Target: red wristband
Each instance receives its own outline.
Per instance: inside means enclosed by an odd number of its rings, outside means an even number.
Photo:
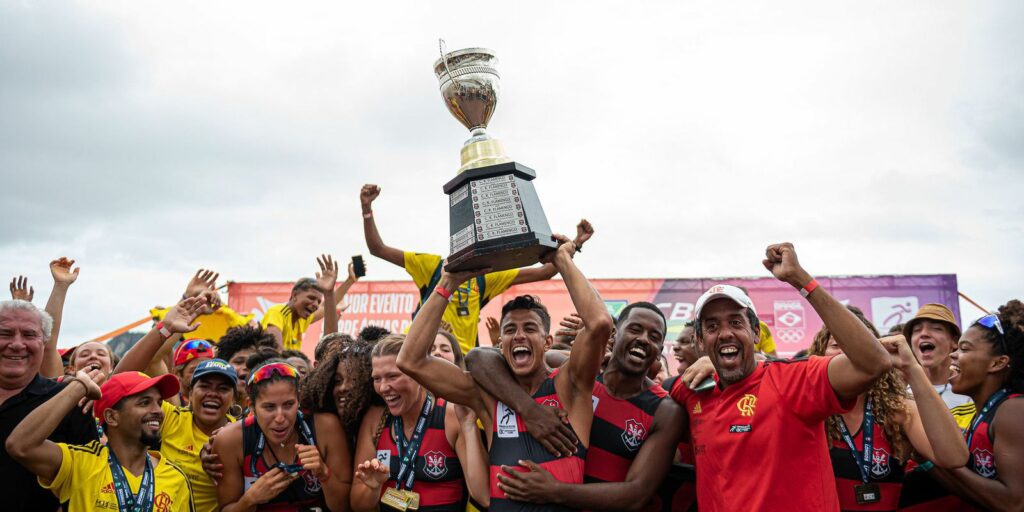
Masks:
[[[453,293],[454,292],[450,291],[439,285],[434,290],[440,295],[447,300],[450,300]]]
[[[813,291],[819,287],[819,282],[815,279],[811,278],[813,279],[799,290],[802,297],[807,298]]]

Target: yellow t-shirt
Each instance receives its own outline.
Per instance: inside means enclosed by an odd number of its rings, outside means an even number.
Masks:
[[[278,304],[268,309],[262,319],[261,324],[264,329],[271,325],[279,328],[282,334],[282,342],[284,350],[301,350],[302,338],[303,334],[312,323],[314,315],[310,315],[305,318],[298,318],[286,304]]]
[[[247,325],[252,319],[254,315],[241,315],[226,306],[222,306],[211,314],[197,317],[196,321],[202,324],[194,331],[185,335],[186,339],[204,339],[216,344],[230,328]],[[150,312],[152,317],[157,321],[162,321],[170,308],[152,308]]]
[[[760,328],[759,341],[755,345],[755,350],[764,353],[776,352],[776,345],[770,330],[766,324],[762,321],[760,321]]]
[[[476,278],[462,285],[462,291],[455,291],[444,313],[443,320],[452,326],[453,333],[458,340],[463,354],[477,346],[477,334],[480,317],[480,293]],[[428,285],[442,259],[442,256],[420,253],[404,252],[405,269],[422,292]],[[519,273],[518,269],[488,273],[484,276],[485,284],[485,302],[507,290]],[[458,314],[460,303],[465,304],[470,314],[462,316]]]
[[[189,408],[177,407],[165,401],[160,404],[165,416],[161,428],[161,445],[160,452],[167,460],[183,470],[191,486],[196,512],[215,512],[219,510],[217,498],[217,487],[203,470],[199,455],[201,448],[210,438],[193,423],[193,412]],[[229,415],[228,422],[235,420]]]
[[[974,402],[968,402],[961,405],[951,408],[950,411],[954,417],[958,426],[965,431],[970,428],[970,425],[977,411]]]
[[[53,481],[48,483],[38,479],[41,486],[52,491],[61,502],[69,502],[67,511],[71,512],[105,510],[119,510],[111,471],[108,465],[107,446],[94,441],[86,445],[70,445],[58,443],[62,453],[61,465]],[[189,484],[184,472],[157,452],[149,451],[154,467],[154,491],[153,512],[195,511]],[[130,490],[134,495],[138,492],[142,477],[124,471]]]

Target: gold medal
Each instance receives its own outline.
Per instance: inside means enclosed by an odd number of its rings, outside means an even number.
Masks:
[[[380,503],[402,512],[406,512],[409,508],[409,498],[406,493],[406,491],[404,491],[389,487],[385,491],[380,500]],[[418,494],[417,496],[417,509],[418,507]]]
[[[419,509],[420,505],[420,494],[416,492],[409,490],[402,491],[406,494],[408,500],[407,504],[408,510],[415,511]]]

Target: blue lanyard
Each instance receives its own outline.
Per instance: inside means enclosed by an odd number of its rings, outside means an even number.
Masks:
[[[253,456],[250,459],[250,471],[253,477],[258,478],[262,474],[257,470],[256,463],[261,457],[266,445],[266,439],[261,429],[257,428],[258,434],[257,441]],[[307,424],[301,410],[297,412],[297,417],[296,421],[298,425],[300,433],[300,437],[304,440],[306,444],[315,446],[315,439]]]
[[[415,475],[415,463],[425,430],[434,405],[434,397],[428,392],[425,401],[411,439],[406,443],[404,432],[403,420],[400,416],[396,416],[393,423],[396,434],[396,445],[400,461],[399,473],[396,477],[398,489],[412,489]]]
[[[112,449],[108,445],[108,464],[111,470],[112,478],[120,512],[135,512],[152,511],[154,499],[154,479],[152,463],[149,454],[146,452],[146,466],[137,495],[132,494],[122,467]]]
[[[863,454],[859,453],[855,445],[852,437],[844,421],[841,416],[837,416],[837,421],[840,433],[850,450],[856,464],[861,475],[862,483],[867,484],[869,481],[869,474],[872,461],[873,435],[874,416],[873,415],[873,405],[871,399],[867,398],[865,402],[863,418],[861,429],[863,440]]]
[[[981,411],[977,413],[966,435],[966,443],[969,450],[976,430],[982,420],[986,419],[1002,401],[1006,399],[1009,392],[1005,389],[1000,389],[987,400]]]

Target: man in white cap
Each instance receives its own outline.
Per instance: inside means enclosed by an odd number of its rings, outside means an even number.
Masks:
[[[839,511],[839,506],[823,423],[828,416],[846,411],[856,403],[856,397],[869,389],[871,383],[891,367],[889,354],[859,320],[825,290],[800,265],[791,243],[768,246],[763,264],[776,278],[793,286],[801,292],[834,335],[844,353],[833,357],[814,357],[798,361],[757,361],[754,348],[759,336],[759,322],[750,299],[737,287],[717,284],[700,297],[695,306],[695,329],[697,344],[710,359],[716,371],[716,386],[708,392],[695,391],[677,382],[670,395],[683,406],[688,416],[697,473],[697,497],[702,511],[760,510],[808,510]]]

